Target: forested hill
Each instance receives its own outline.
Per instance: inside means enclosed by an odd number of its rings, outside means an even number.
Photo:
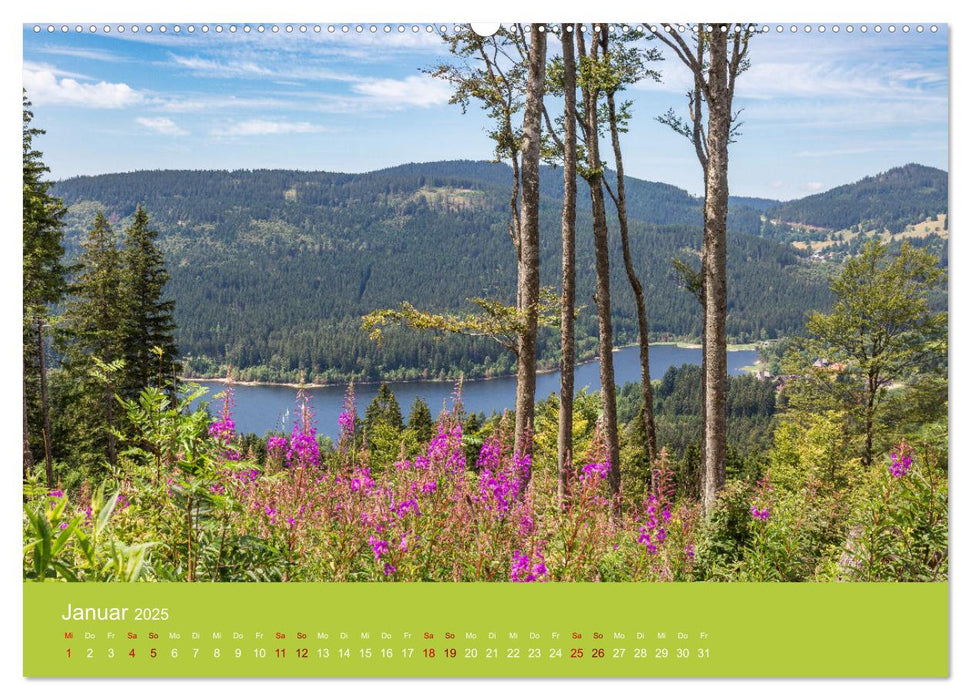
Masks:
[[[948,172],[917,164],[909,164],[904,166],[814,195],[785,203],[767,210],[768,219],[791,224],[799,224],[834,230],[848,229],[860,225],[864,231],[888,229],[891,234],[902,232],[909,225],[914,225],[948,212]]]
[[[383,345],[377,348],[359,328],[361,314],[408,300],[419,307],[442,311],[466,308],[468,296],[495,296],[512,303],[515,287],[514,255],[507,228],[510,170],[505,165],[467,161],[407,165],[358,175],[274,170],[240,171],[150,171],[74,178],[56,183],[55,192],[68,206],[68,248],[74,250],[99,208],[118,229],[141,202],[157,230],[172,278],[169,289],[175,300],[179,343],[190,371],[215,374],[228,361],[250,379],[295,380],[305,371],[308,380],[326,380],[355,375],[361,378],[474,375],[507,372],[513,365],[511,356],[486,339],[456,339],[443,341],[404,330],[386,333]],[[824,277],[791,247],[758,237],[761,212],[744,200],[733,207],[729,220],[729,336],[737,342],[784,335],[800,329],[807,311],[830,303]],[[671,261],[675,257],[698,263],[701,201],[674,186],[629,179],[628,185],[632,251],[648,291],[650,321],[657,338],[699,338],[701,317],[698,301],[677,283]],[[595,347],[593,247],[589,214],[581,209],[578,232],[579,353],[590,358]],[[542,284],[558,288],[560,264],[560,215],[562,171],[542,172]],[[612,219],[613,288],[617,343],[636,341],[633,298],[624,275],[616,226]],[[554,330],[539,339],[542,356],[551,361],[558,343]],[[580,183],[581,204],[587,201],[586,183]]]

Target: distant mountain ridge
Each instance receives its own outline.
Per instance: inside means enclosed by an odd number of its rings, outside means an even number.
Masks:
[[[788,202],[767,209],[766,214],[772,220],[792,224],[799,224],[834,230],[846,229],[860,225],[865,230],[887,230],[891,233],[899,233],[907,227],[948,212],[948,173],[939,169],[911,163],[824,192]]]
[[[226,363],[245,370],[244,379],[331,381],[352,376],[369,379],[490,375],[511,370],[511,357],[486,339],[453,338],[441,341],[409,331],[389,332],[378,349],[359,328],[361,314],[407,301],[438,311],[466,309],[468,296],[493,296],[512,303],[515,289],[515,262],[507,228],[510,175],[508,165],[474,161],[407,164],[365,174],[270,170],[206,171],[146,171],[71,178],[55,184],[54,191],[69,206],[67,249],[75,252],[96,211],[102,210],[116,226],[124,225],[139,202],[147,209],[172,275],[169,290],[175,300],[180,343],[190,371],[213,375]],[[830,304],[826,280],[799,250],[762,237],[767,200],[736,198],[729,211],[729,337],[744,342],[789,334],[801,329],[805,311]],[[670,263],[674,257],[696,263],[701,243],[701,201],[678,187],[627,178],[632,251],[650,299],[650,323],[656,338],[698,338],[701,330],[698,301],[678,284]],[[541,175],[541,282],[559,288],[562,171],[545,168]],[[596,322],[591,299],[594,285],[590,214],[581,207],[578,224],[578,301],[584,305],[577,322],[580,356],[591,357],[596,347]],[[613,304],[618,345],[637,340],[633,300],[623,270],[614,218],[610,220]],[[540,338],[540,354],[547,364],[555,358],[559,341],[552,329]]]

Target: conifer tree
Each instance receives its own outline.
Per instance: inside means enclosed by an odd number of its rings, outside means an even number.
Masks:
[[[434,426],[430,409],[427,403],[417,396],[416,396],[410,408],[407,426],[408,430],[414,433],[419,442],[426,442],[430,440],[433,434]]]
[[[174,338],[175,324],[173,319],[174,301],[164,298],[165,286],[169,279],[162,254],[156,244],[157,232],[149,227],[148,215],[139,204],[131,225],[125,229],[120,290],[124,306],[124,321],[122,325],[122,335],[125,352],[124,380],[121,388],[123,396],[132,398],[147,386],[158,386],[174,379],[179,370],[178,351]]]
[[[400,407],[394,394],[385,382],[382,383],[377,394],[368,407],[365,414],[365,428],[369,434],[380,424],[387,426],[399,431],[404,428]]]
[[[123,338],[126,305],[121,295],[121,260],[115,235],[103,213],[98,211],[78,259],[79,272],[71,289],[71,297],[66,307],[58,340],[62,349],[63,365],[71,391],[69,429],[72,434],[71,445],[73,454],[96,464],[105,459],[112,464],[115,459],[114,438],[111,431],[116,425],[114,376],[122,369],[119,361],[125,356]]]
[[[49,170],[42,160],[42,153],[33,147],[33,138],[45,132],[30,125],[34,114],[28,109],[31,105],[24,91],[23,98],[23,391],[23,463],[24,479],[33,468],[35,450],[44,454],[47,482],[53,487],[50,416],[47,386],[46,340],[52,307],[60,301],[65,291],[65,268],[63,264],[62,220],[65,210],[61,201],[49,193],[50,183],[42,179]]]

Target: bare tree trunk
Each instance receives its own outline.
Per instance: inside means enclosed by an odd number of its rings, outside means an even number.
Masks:
[[[657,457],[657,446],[649,357],[649,329],[642,285],[636,273],[630,252],[623,163],[616,114],[614,94],[607,92],[607,100],[612,144],[614,153],[617,178],[617,191],[614,200],[616,205],[621,236],[623,257],[628,280],[634,294],[638,321],[640,361],[642,384],[643,419],[648,457],[652,464]]]
[[[52,465],[50,417],[47,390],[46,365],[43,330],[43,320],[38,316],[37,323],[37,347],[39,362],[41,401],[43,428],[43,441],[45,453],[45,465],[47,482],[50,489],[54,489],[54,481]]]
[[[731,92],[728,81],[727,44],[728,33],[720,30],[717,23],[709,34],[709,112],[706,185],[704,248],[704,279],[705,317],[704,336],[705,418],[704,441],[705,478],[704,511],[710,512],[725,481],[727,412],[726,295],[726,223],[728,203],[728,145],[731,127]]]
[[[568,24],[562,24],[561,31],[563,66],[564,106],[564,200],[562,214],[562,285],[561,308],[561,371],[558,446],[558,497],[562,508],[568,499],[573,457],[573,410],[575,358],[575,292],[576,200],[577,196],[576,173],[576,71],[573,33],[567,30]]]
[[[27,481],[28,475],[32,473],[34,466],[34,461],[32,452],[30,447],[28,411],[26,378],[23,382],[23,482]]]
[[[583,96],[588,173],[585,177],[590,187],[596,264],[596,290],[595,299],[598,315],[601,390],[603,411],[603,431],[610,463],[609,482],[614,499],[612,515],[620,515],[620,496],[621,485],[616,403],[616,392],[613,363],[613,336],[611,314],[608,235],[603,188],[603,165],[599,157],[598,89],[585,82],[582,87]],[[586,54],[583,33],[577,32],[578,52],[582,61]],[[598,43],[594,40],[591,44],[591,58],[596,61],[598,54]]]
[[[540,289],[539,270],[539,174],[543,94],[545,81],[546,37],[539,24],[532,24],[530,37],[529,67],[523,126],[522,175],[522,199],[520,233],[520,260],[519,271],[520,309],[524,316],[524,324],[518,338],[516,417],[514,442],[517,455],[530,453],[533,428],[535,394],[538,311]]]
[[[865,414],[865,444],[864,449],[863,464],[868,466],[872,464],[875,405],[876,394],[878,389],[877,375],[871,371],[868,376],[867,383]]]

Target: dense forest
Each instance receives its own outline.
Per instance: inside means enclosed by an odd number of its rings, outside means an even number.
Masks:
[[[466,309],[468,297],[489,296],[511,301],[515,288],[515,258],[509,250],[505,219],[510,171],[507,165],[468,161],[408,165],[360,175],[282,171],[156,171],[74,178],[57,183],[53,190],[68,206],[66,242],[69,252],[76,248],[95,211],[103,210],[111,223],[126,222],[139,202],[151,216],[172,277],[168,290],[176,302],[177,339],[185,356],[186,371],[197,376],[224,376],[227,363],[242,371],[241,379],[331,381],[339,379],[450,378],[510,373],[512,360],[488,340],[453,337],[442,340],[392,329],[378,348],[360,328],[360,317],[375,308],[394,305],[403,300],[437,312]],[[830,300],[825,282],[793,248],[759,238],[759,212],[745,204],[730,208],[730,311],[727,334],[737,343],[789,335],[800,328],[806,308],[825,307]],[[652,299],[652,333],[655,340],[697,340],[702,335],[696,300],[679,285],[671,259],[696,260],[700,246],[700,200],[673,186],[627,178],[631,251]],[[562,195],[555,185],[562,175],[548,167],[541,172],[541,283],[554,288],[561,249],[557,228]],[[580,360],[595,355],[596,315],[589,301],[594,287],[592,246],[580,245],[577,252],[578,346]],[[635,343],[637,332],[633,297],[619,267],[612,274],[616,345]],[[540,334],[540,360],[549,366],[559,352],[552,331]],[[612,239],[612,254],[620,257],[619,240]],[[451,274],[416,274],[420,271],[450,270]],[[579,226],[589,225],[589,215],[580,214]]]
[[[899,233],[909,226],[948,212],[948,172],[917,164],[908,164],[822,193],[768,208],[766,212],[769,219],[835,230],[840,230],[858,227],[864,231],[875,230]]]

